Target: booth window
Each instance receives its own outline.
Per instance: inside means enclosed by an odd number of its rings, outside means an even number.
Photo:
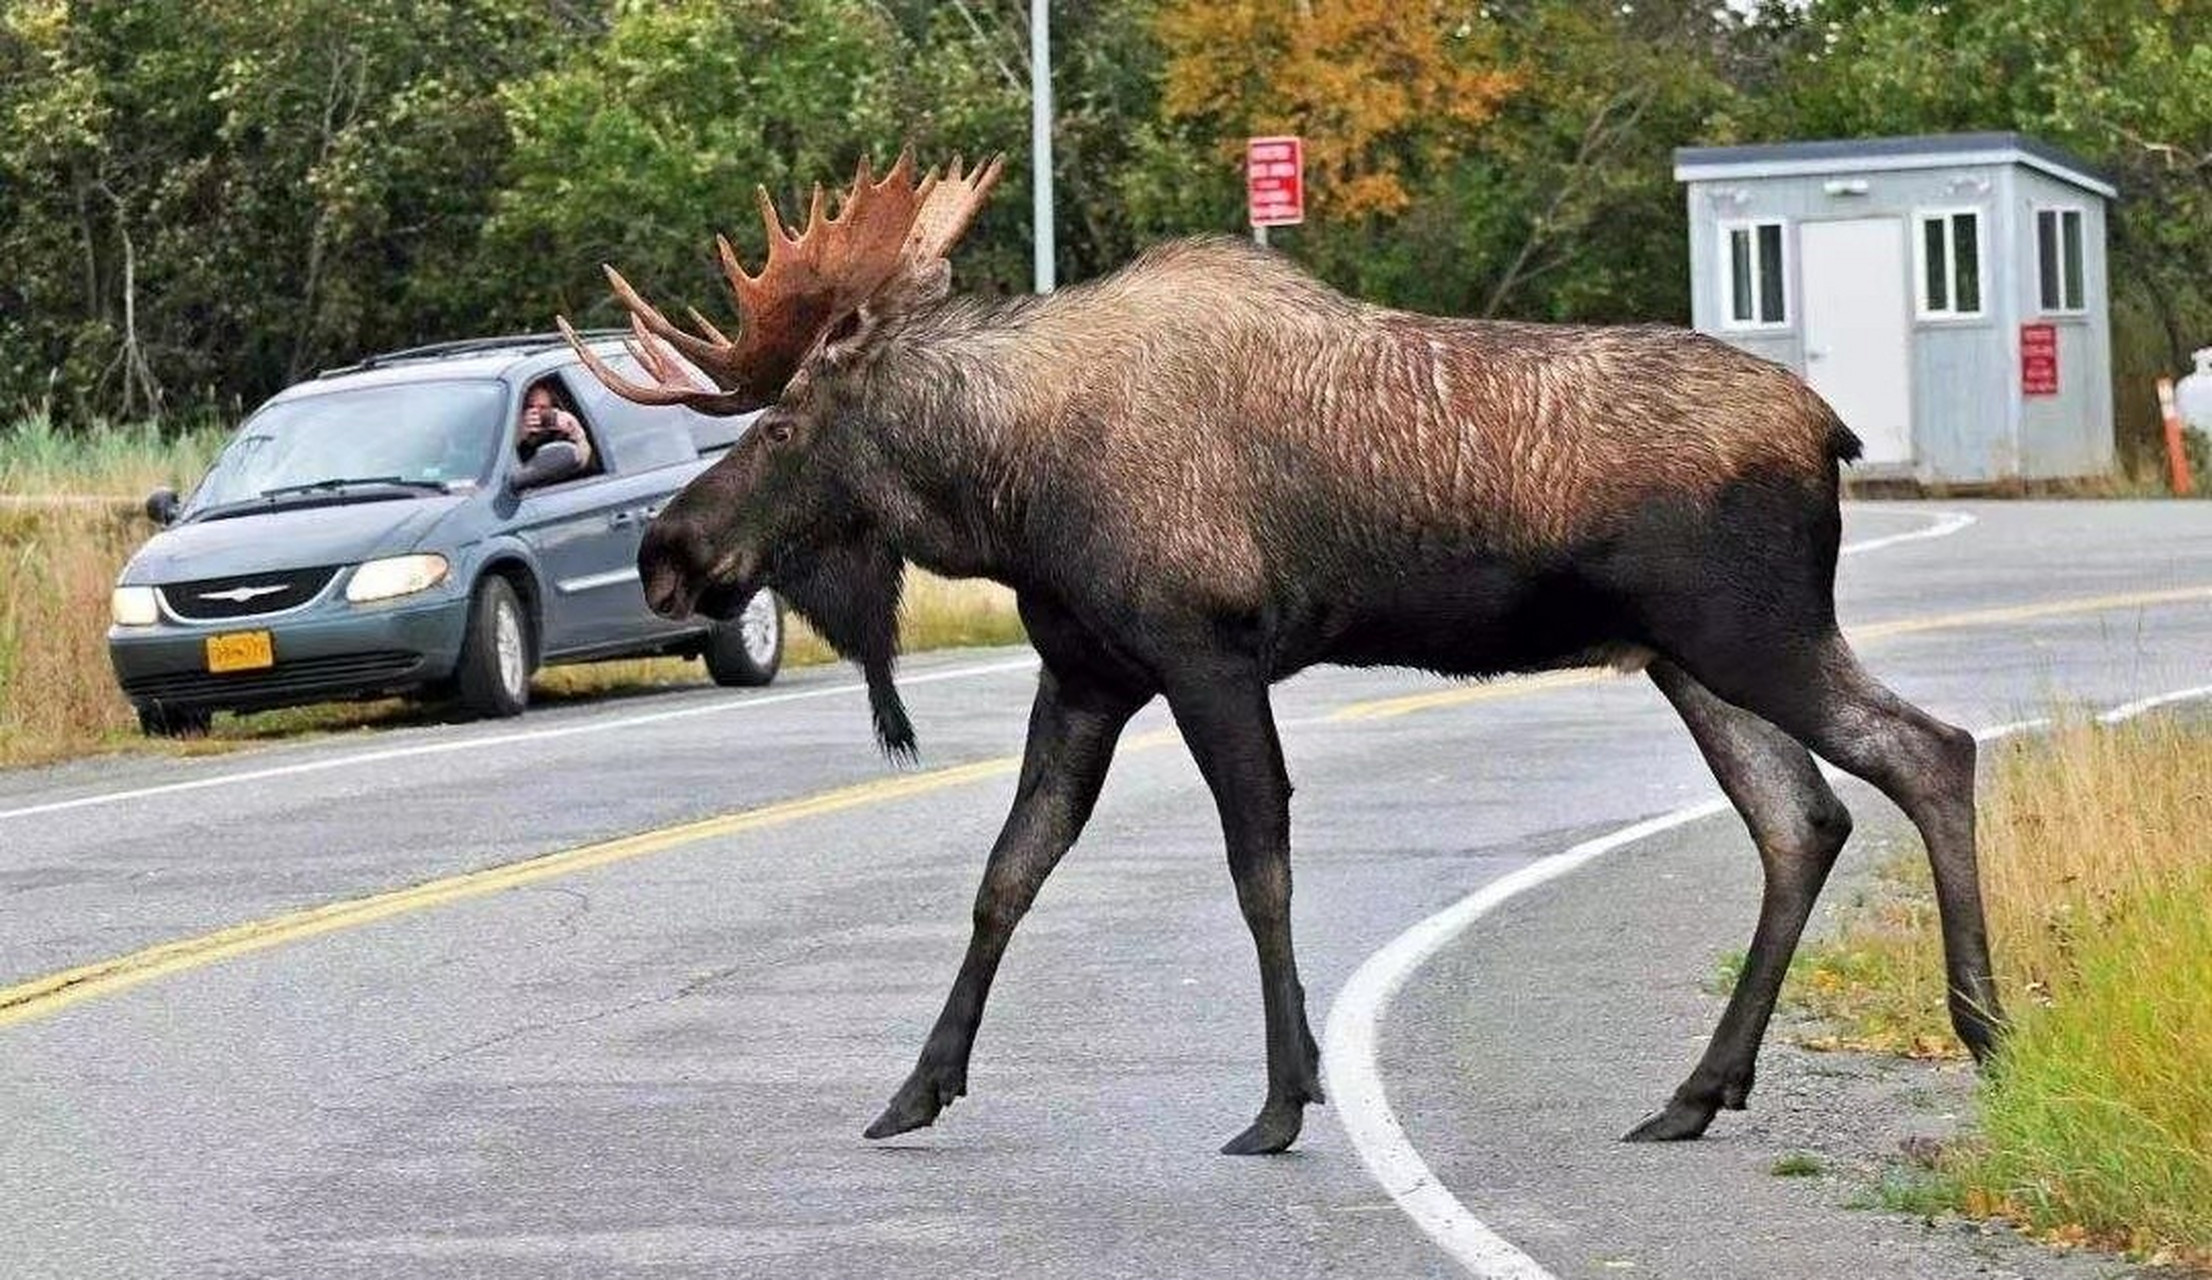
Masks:
[[[2037,242],[2040,308],[2044,313],[2077,312],[2085,309],[2083,274],[2083,211],[2078,208],[2045,208],[2037,211]]]
[[[1727,326],[1738,328],[1779,326],[1787,323],[1783,222],[1777,221],[1722,224],[1721,229]]]
[[[1974,209],[1922,213],[1919,218],[1920,236],[1916,247],[1921,271],[1920,314],[1926,318],[1967,318],[1982,315],[1980,211]]]

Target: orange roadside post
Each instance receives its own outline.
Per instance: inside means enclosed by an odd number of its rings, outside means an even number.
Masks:
[[[2182,425],[2175,397],[2173,380],[2162,376],[2156,381],[2163,423],[2171,490],[2176,496],[2189,497],[2193,491],[2193,484],[2183,442]]]

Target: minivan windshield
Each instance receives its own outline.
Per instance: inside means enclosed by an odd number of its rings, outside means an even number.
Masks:
[[[266,497],[272,490],[345,489],[347,481],[422,489],[483,482],[502,434],[506,386],[494,380],[457,380],[392,385],[311,395],[268,406],[249,419],[227,445],[193,496],[190,512]]]

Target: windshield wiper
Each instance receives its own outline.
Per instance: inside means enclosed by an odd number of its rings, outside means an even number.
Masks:
[[[448,492],[447,486],[441,481],[412,479],[405,477],[393,475],[372,477],[332,477],[308,483],[276,487],[261,491],[261,498],[271,498],[294,494],[339,490],[353,486],[376,485],[394,486],[441,493]]]

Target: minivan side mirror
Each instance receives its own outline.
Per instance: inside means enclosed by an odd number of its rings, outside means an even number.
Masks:
[[[178,495],[172,488],[160,487],[152,491],[144,501],[143,509],[147,517],[157,525],[166,526],[173,522],[179,506]]]
[[[504,487],[510,495],[531,488],[559,481],[579,473],[583,467],[583,456],[573,443],[563,440],[556,440],[540,446],[529,460],[514,467],[507,474]]]

